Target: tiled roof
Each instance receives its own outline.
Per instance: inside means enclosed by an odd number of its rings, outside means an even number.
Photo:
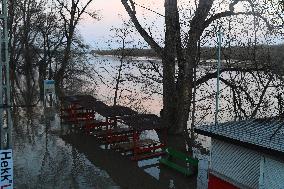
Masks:
[[[213,137],[215,136],[219,136],[234,140],[268,149],[274,150],[275,151],[284,152],[284,118],[269,118],[267,119],[256,119],[248,120],[233,122],[222,123],[197,127],[196,130],[197,133]]]

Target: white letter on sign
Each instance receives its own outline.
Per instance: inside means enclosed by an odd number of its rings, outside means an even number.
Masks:
[[[0,150],[0,189],[13,189],[13,164],[12,151],[11,149],[9,150]]]

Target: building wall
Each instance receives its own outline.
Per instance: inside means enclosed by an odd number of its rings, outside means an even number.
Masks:
[[[226,177],[230,180],[235,182],[234,184],[241,188],[258,188],[259,184],[260,169],[260,165],[261,155],[256,152],[242,147],[227,143],[214,139],[212,139],[212,149],[211,170],[216,173],[222,175]]]
[[[208,189],[239,189],[239,188],[226,181],[221,179],[218,177],[214,175],[210,174],[209,177]]]
[[[270,158],[268,157],[264,157],[263,159],[262,157],[264,167],[263,170],[263,174],[264,178],[263,179],[264,183],[264,187],[262,188],[269,189],[284,189],[284,163]]]

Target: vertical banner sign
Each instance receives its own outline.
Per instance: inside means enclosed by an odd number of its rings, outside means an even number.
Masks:
[[[44,80],[44,94],[46,95],[53,94],[51,95],[55,94],[55,81],[53,80]]]
[[[48,97],[50,97],[50,106],[53,106],[53,102],[55,97],[55,81],[53,80],[44,80],[44,106],[46,107],[47,104],[45,103],[48,101]]]
[[[0,150],[0,177],[1,175],[0,182],[0,189],[13,189],[13,165],[12,150],[10,149],[8,150]]]

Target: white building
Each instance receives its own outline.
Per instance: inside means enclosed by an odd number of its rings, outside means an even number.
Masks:
[[[277,118],[271,118],[267,119],[250,120],[235,122],[231,122],[215,125],[202,126],[197,128],[196,133],[207,136],[212,138],[211,159],[209,173],[209,181],[208,188],[211,189],[251,188],[256,189],[284,189],[284,120]]]

